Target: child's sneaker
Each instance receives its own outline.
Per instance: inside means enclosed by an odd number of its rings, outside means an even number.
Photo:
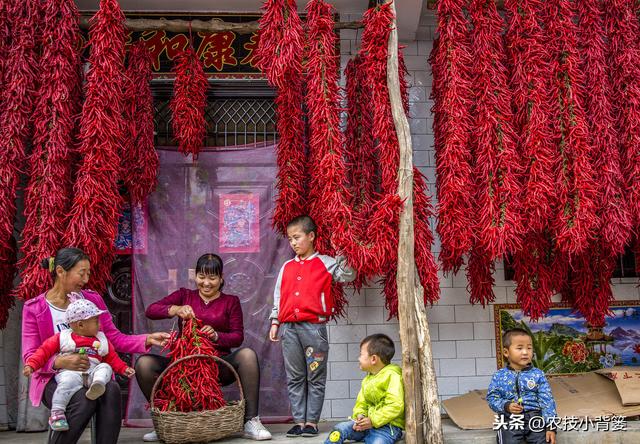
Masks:
[[[248,421],[244,424],[244,438],[255,440],[270,440],[272,437],[271,433],[267,430],[261,422],[259,417],[256,416]]]
[[[302,436],[302,427],[297,424],[294,426],[286,432],[286,436],[288,437],[292,437],[293,438]]]
[[[301,432],[301,436],[304,437],[314,437],[318,435],[318,428],[308,424],[306,425],[305,425]]]
[[[67,431],[69,430],[69,425],[66,419],[65,413],[60,411],[52,411],[48,422],[51,430],[58,432]]]
[[[103,383],[99,382],[93,382],[88,390],[87,390],[86,394],[86,398],[91,399],[89,400],[94,400],[98,398],[104,394],[105,390],[105,386]]]

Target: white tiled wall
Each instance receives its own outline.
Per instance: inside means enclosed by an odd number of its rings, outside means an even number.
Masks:
[[[463,394],[473,389],[486,388],[496,368],[493,307],[470,306],[465,271],[463,268],[456,276],[445,277],[440,273],[441,300],[427,311],[440,399]],[[365,335],[381,332],[389,334],[396,343],[396,362],[401,355],[397,320],[388,321],[381,289],[368,288],[349,298],[348,318],[329,326],[330,354],[330,367],[323,418],[343,419],[350,415],[363,375],[357,365],[359,342]],[[427,61],[431,48],[436,25],[434,12],[423,11],[417,42],[400,42],[408,46],[404,50],[410,84],[410,123],[415,163],[427,177],[432,198],[435,190],[435,170],[430,93],[431,89],[431,75]],[[496,266],[494,291],[497,303],[515,303],[515,283],[504,280],[503,266],[499,262]],[[343,30],[341,34],[342,68],[352,56],[358,53],[361,31]],[[636,279],[614,281],[614,293],[617,299],[640,299]],[[440,244],[436,241],[433,253],[438,254]],[[344,20],[360,20],[358,16],[347,16]]]

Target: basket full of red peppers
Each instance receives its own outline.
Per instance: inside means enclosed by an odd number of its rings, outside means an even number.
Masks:
[[[217,350],[206,334],[201,331],[202,322],[196,319],[190,319],[185,322],[181,331],[173,333],[168,345],[169,350],[168,355],[172,361],[155,382],[151,396],[151,414],[156,432],[161,440],[169,444],[207,442],[228,436],[243,430],[243,425],[245,402],[239,378],[234,368],[228,363],[220,358]],[[226,365],[235,376],[240,390],[240,400],[228,402],[224,399],[218,379],[218,365]]]

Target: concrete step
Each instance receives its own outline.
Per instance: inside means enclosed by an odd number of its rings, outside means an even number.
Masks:
[[[627,431],[609,432],[592,430],[588,431],[559,431],[557,437],[557,444],[640,444],[640,421],[627,421]],[[443,419],[443,428],[446,444],[496,444],[495,432],[491,430],[462,430],[448,419]],[[288,438],[284,435],[291,425],[285,424],[271,424],[267,426],[275,438],[268,443],[275,444],[322,444],[326,438],[334,422],[321,422],[320,427],[320,436],[313,438]],[[0,432],[0,443],[23,444],[45,444],[46,433],[17,433],[13,431]],[[123,428],[120,435],[119,444],[126,444],[141,443],[143,435],[151,429],[133,428]],[[216,442],[220,444],[246,444],[255,443],[255,441],[235,437]],[[88,429],[79,442],[79,444],[90,444],[90,435]]]

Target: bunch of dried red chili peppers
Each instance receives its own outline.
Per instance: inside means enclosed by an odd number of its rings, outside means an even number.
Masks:
[[[307,212],[306,169],[307,157],[305,150],[305,125],[302,107],[303,96],[302,60],[304,53],[304,32],[301,20],[297,13],[296,0],[267,0],[263,7],[264,13],[260,20],[259,40],[257,51],[257,63],[271,85],[277,89],[276,103],[277,123],[279,138],[277,152],[278,175],[276,185],[279,191],[273,217],[273,225],[280,233],[286,233],[286,225],[293,218]]]
[[[74,148],[81,93],[81,69],[79,43],[79,13],[73,0],[52,0],[44,4],[42,19],[44,37],[42,44],[40,64],[48,68],[40,71],[40,86],[37,93],[33,119],[34,129],[31,155],[28,163],[30,179],[26,189],[24,211],[26,221],[22,233],[21,249],[23,256],[18,264],[22,279],[16,291],[17,296],[27,299],[34,297],[46,290],[50,285],[50,271],[41,268],[40,261],[64,245],[64,233],[67,227],[67,216],[71,205],[72,187],[72,172],[76,159]]]
[[[127,118],[127,129],[128,133],[122,158],[123,172],[123,179],[133,203],[143,203],[145,199],[155,188],[157,180],[158,166],[158,155],[155,149],[154,140],[154,111],[153,98],[150,83],[152,78],[151,63],[151,56],[145,42],[141,41],[130,47],[128,58],[128,67],[126,72],[125,111]]]
[[[279,171],[278,176],[279,198],[273,223],[282,233],[291,217],[308,212],[319,225],[318,249],[321,253],[345,255],[359,273],[358,288],[371,277],[384,275],[384,289],[390,316],[397,314],[396,271],[398,240],[398,224],[402,203],[397,194],[397,172],[399,160],[399,148],[392,117],[386,80],[387,48],[392,19],[389,5],[376,6],[365,14],[361,53],[349,65],[347,71],[348,114],[346,136],[342,131],[340,121],[339,56],[336,50],[337,37],[334,31],[334,8],[321,0],[313,0],[307,5],[306,44],[294,0],[267,0],[264,6],[265,12],[261,22],[259,54],[258,58],[268,80],[278,88],[278,125],[281,137],[278,147]],[[418,172],[415,176],[416,261],[420,264],[419,275],[425,290],[425,301],[434,302],[438,297],[437,267],[431,251],[432,237],[427,220],[431,213],[425,182]],[[308,150],[305,151],[300,92],[305,84],[308,123]],[[345,301],[338,287],[335,301],[338,315],[343,312]],[[405,70],[401,67],[403,99],[408,104]],[[305,54],[306,64],[301,66],[302,54]]]
[[[102,0],[98,11],[91,21],[90,38],[91,52],[89,57],[90,67],[86,77],[86,90],[80,125],[80,153],[82,158],[74,188],[74,196],[65,243],[82,248],[89,256],[91,263],[91,287],[98,291],[103,291],[109,281],[114,254],[114,242],[117,232],[119,214],[122,204],[117,182],[121,172],[119,155],[125,138],[124,103],[124,67],[126,32],[124,24],[125,18],[116,0]]]
[[[34,0],[25,0],[12,2],[3,2],[2,11],[5,20],[11,25],[11,35],[2,35],[3,41],[0,45],[1,51],[5,57],[2,63],[2,89],[0,93],[0,329],[6,325],[9,309],[14,305],[11,293],[16,261],[16,248],[13,238],[13,232],[16,213],[16,194],[20,173],[25,166],[27,142],[31,134],[31,118],[34,107],[38,76],[36,43],[39,35],[34,38],[34,31],[40,28],[40,3]]]
[[[178,411],[182,412],[216,410],[226,405],[218,379],[219,370],[217,364],[213,359],[199,358],[192,358],[185,360],[170,368],[165,374],[154,396],[154,407],[162,411]],[[181,332],[173,332],[170,341],[167,346],[169,350],[168,355],[173,362],[192,355],[220,356],[213,343],[199,330],[203,323],[196,319],[190,319],[184,322]]]
[[[206,127],[205,110],[207,98],[208,81],[202,64],[193,48],[190,46],[175,57],[174,62],[175,79],[174,86],[174,96],[171,101],[170,105],[172,112],[172,128],[180,151],[185,154],[192,154],[194,159],[196,159],[203,145],[206,134]]]
[[[487,303],[491,298],[493,260],[511,254],[517,283],[516,295],[525,312],[536,320],[548,311],[553,293],[560,293],[594,325],[602,325],[612,297],[610,279],[617,255],[621,253],[639,224],[640,132],[640,71],[637,61],[640,51],[636,4],[631,0],[616,0],[607,3],[584,0],[505,0],[506,22],[497,14],[495,0],[441,0],[438,4],[438,34],[430,60],[433,74],[434,121],[439,205],[439,232],[442,243],[441,259],[445,271],[455,271],[462,263],[463,255],[469,254],[467,268],[472,302]],[[469,210],[478,215],[476,223],[464,225]]]

